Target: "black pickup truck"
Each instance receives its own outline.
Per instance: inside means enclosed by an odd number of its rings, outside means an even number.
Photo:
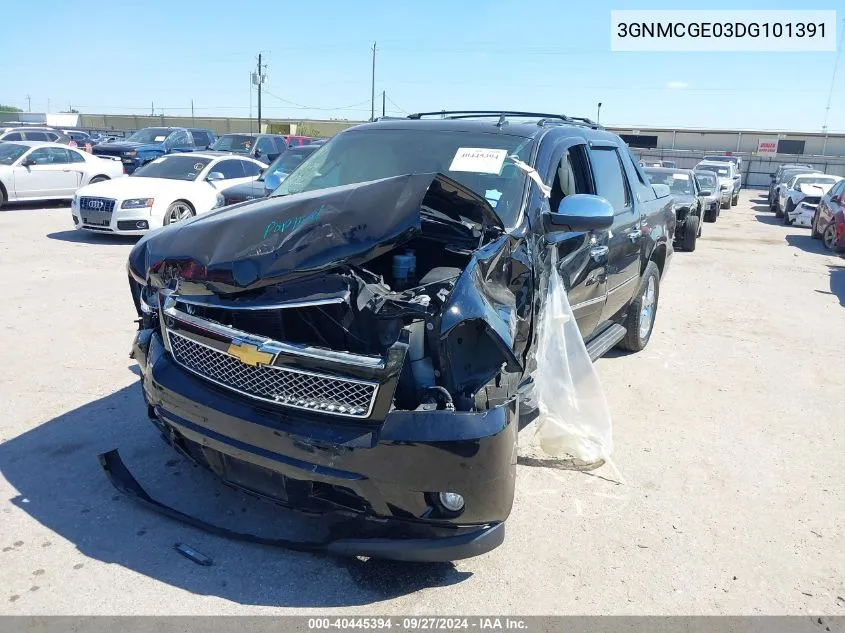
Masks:
[[[316,545],[333,553],[425,561],[452,560],[480,554],[500,545],[513,500],[521,396],[535,367],[537,327],[553,265],[560,272],[588,351],[594,359],[616,345],[635,351],[645,347],[652,333],[661,280],[673,252],[674,215],[667,187],[650,183],[622,139],[588,120],[534,112],[434,112],[361,125],[338,134],[304,161],[270,197],[223,208],[150,234],[135,245],[127,262],[132,293],[140,319],[132,354],[139,364],[148,415],[172,446],[232,485],[289,507],[346,518]],[[129,472],[110,464],[109,473]]]

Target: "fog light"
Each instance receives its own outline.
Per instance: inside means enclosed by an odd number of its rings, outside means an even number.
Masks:
[[[147,229],[148,225],[147,221],[139,221],[137,222],[136,223],[136,228],[139,229]]]
[[[440,492],[438,495],[438,499],[441,505],[447,510],[453,512],[457,512],[464,508],[464,499],[460,494],[452,492]]]

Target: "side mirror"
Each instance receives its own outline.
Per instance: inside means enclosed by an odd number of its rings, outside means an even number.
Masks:
[[[220,181],[225,179],[225,177],[222,173],[218,172],[210,172],[207,176],[205,180],[210,184],[216,188],[215,181]]]
[[[25,167],[29,167],[35,165],[36,163],[30,158],[26,158],[23,162],[22,160],[21,166]]]
[[[704,190],[700,190],[699,195],[702,196],[706,197],[712,195],[712,191],[711,190],[703,189]]]
[[[612,205],[605,199],[597,196],[585,194],[574,194],[563,198],[556,212],[543,213],[543,228],[546,233],[562,231],[587,231],[607,229],[612,225],[614,218],[614,211]]]

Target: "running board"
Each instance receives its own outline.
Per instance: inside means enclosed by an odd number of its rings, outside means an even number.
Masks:
[[[595,362],[599,358],[605,354],[626,336],[627,332],[626,328],[619,324],[614,323],[610,325],[588,343],[586,344],[586,348],[590,357],[591,361]]]

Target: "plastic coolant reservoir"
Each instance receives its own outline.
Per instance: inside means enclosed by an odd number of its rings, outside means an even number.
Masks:
[[[411,249],[402,254],[393,256],[393,274],[394,280],[405,284],[415,272],[416,260],[415,254]]]

